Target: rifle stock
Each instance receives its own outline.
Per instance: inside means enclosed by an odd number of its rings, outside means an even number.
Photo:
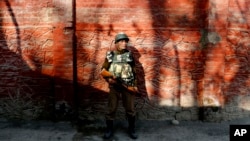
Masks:
[[[100,74],[104,77],[114,77],[114,75],[105,69],[102,69],[101,73]]]

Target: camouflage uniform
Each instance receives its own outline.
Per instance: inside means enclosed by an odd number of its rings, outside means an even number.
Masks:
[[[126,90],[127,89],[122,86],[121,87],[121,83],[126,85],[129,86],[135,86],[136,84],[134,67],[135,67],[134,61],[131,52],[127,50],[121,50],[123,51],[118,51],[108,52],[105,61],[103,65],[103,69],[104,68],[113,74],[117,78],[118,82],[118,84],[110,84],[109,86],[110,90],[109,94],[108,109],[106,116],[107,121],[108,120],[114,120],[115,118],[116,111],[118,106],[119,99],[121,96],[122,100],[124,109],[125,107],[126,115],[129,116],[135,116],[135,112],[134,105],[135,95]]]
[[[109,89],[110,87],[108,106],[106,116],[105,115],[106,119],[107,130],[105,131],[104,138],[106,139],[110,138],[113,134],[113,120],[115,119],[115,115],[118,107],[119,99],[121,97],[128,121],[129,124],[128,129],[129,136],[133,139],[134,139],[138,138],[135,132],[135,109],[134,107],[135,95],[129,92],[124,86],[125,85],[126,87],[131,86],[136,86],[135,71],[135,63],[132,56],[131,52],[126,49],[125,49],[129,40],[128,36],[124,33],[118,33],[115,38],[115,42],[117,49],[117,51],[111,51],[107,53],[105,61],[102,67],[103,71],[105,68],[105,71],[110,71],[107,73],[112,73],[112,75],[107,75],[113,78],[106,78],[109,83]]]

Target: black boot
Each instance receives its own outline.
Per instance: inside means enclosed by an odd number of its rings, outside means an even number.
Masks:
[[[128,132],[129,136],[133,139],[137,139],[138,137],[138,136],[135,132],[135,116],[128,116],[128,124],[129,122]]]
[[[104,134],[104,139],[108,139],[112,137],[113,135],[113,120],[106,120],[107,129],[106,130]]]

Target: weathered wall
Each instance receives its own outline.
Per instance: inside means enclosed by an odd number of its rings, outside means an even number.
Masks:
[[[27,115],[26,118],[33,114],[42,114],[39,112],[47,108],[45,112],[51,112],[53,108],[53,101],[59,101],[67,99],[67,101],[72,103],[73,95],[72,75],[73,71],[72,54],[72,37],[73,33],[72,26],[72,10],[73,10],[71,1],[51,0],[35,1],[31,0],[2,0],[0,3],[0,38],[1,42],[0,55],[0,75],[1,79],[0,84],[0,93],[1,97],[4,97],[0,107],[4,107],[2,111],[3,115],[15,118],[22,118],[23,115]]]
[[[126,32],[130,37],[130,49],[134,52],[137,65],[138,79],[141,96],[137,97],[136,104],[139,119],[172,119],[199,120],[197,119],[214,120],[231,119],[250,115],[249,94],[250,76],[249,67],[249,10],[250,3],[246,0],[154,0],[141,0],[137,1],[127,0],[119,1],[109,0],[105,1],[101,0],[92,1],[86,0],[70,0],[66,2],[61,0],[45,0],[41,1],[21,0],[2,0],[0,4],[0,34],[1,44],[0,56],[1,96],[6,96],[11,93],[27,92],[38,96],[46,101],[56,102],[56,109],[64,102],[77,109],[81,118],[102,118],[107,98],[108,85],[98,74],[104,59],[106,51],[114,47],[114,37],[117,32]],[[120,106],[117,116],[123,118],[123,110]],[[67,108],[63,108],[61,112],[67,112]]]
[[[249,2],[242,0],[227,0],[223,1],[215,0],[186,0],[174,1],[170,0],[160,1],[95,1],[92,2],[81,0],[77,2],[76,32],[78,39],[78,54],[81,55],[78,67],[84,71],[78,73],[79,79],[79,83],[86,83],[102,90],[107,91],[107,86],[104,81],[100,79],[98,75],[92,75],[98,73],[106,51],[114,46],[113,39],[116,33],[122,31],[126,32],[131,38],[130,47],[133,51],[138,64],[137,69],[139,73],[140,88],[143,98],[138,98],[137,104],[138,114],[139,118],[154,119],[167,119],[171,118],[186,119],[190,120],[195,119],[215,120],[228,119],[249,115],[249,106],[246,101],[249,99],[249,47],[247,44],[249,32],[248,31],[249,17],[248,12]],[[92,105],[85,111],[96,112],[101,108],[96,109],[92,101]]]

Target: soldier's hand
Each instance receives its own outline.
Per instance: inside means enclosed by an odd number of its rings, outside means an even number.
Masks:
[[[117,82],[116,79],[112,78],[108,78],[108,83],[113,84],[115,84]]]
[[[138,93],[138,88],[134,86],[128,86],[128,90],[129,90],[135,93]]]

